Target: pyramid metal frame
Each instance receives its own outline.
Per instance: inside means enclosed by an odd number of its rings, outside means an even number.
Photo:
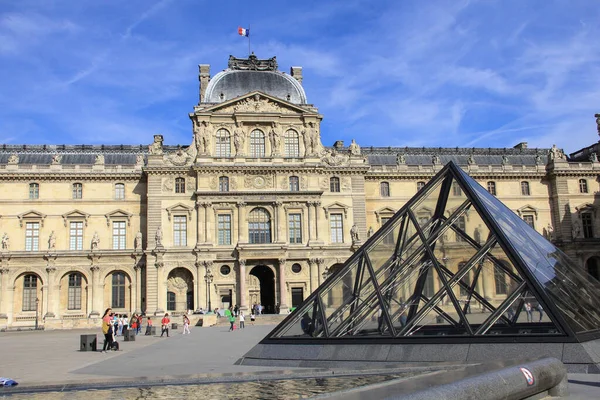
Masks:
[[[422,189],[410,200],[344,264],[342,268],[332,275],[266,337],[260,344],[379,343],[551,342],[581,342],[600,338],[600,315],[588,310],[584,317],[589,317],[594,329],[576,330],[572,325],[577,315],[567,318],[565,310],[560,309],[528,266],[526,259],[497,219],[483,201],[485,195],[492,196],[454,163],[450,162]],[[497,307],[476,291],[476,284],[481,272],[484,258],[516,282],[514,289]],[[477,251],[455,274],[439,261],[434,254],[436,242],[450,228]],[[404,267],[409,268],[408,260],[416,259],[420,255],[420,272],[410,299],[417,300],[401,306],[401,311],[390,312],[390,295],[395,289],[390,282],[398,277]],[[321,295],[338,283],[352,268],[356,269],[352,292],[342,306],[328,317]],[[368,252],[400,225],[393,253],[385,263],[389,266],[389,275],[380,283]],[[472,206],[489,229],[488,239],[482,244],[472,238],[455,223]],[[533,298],[542,305],[550,322],[523,325],[518,319],[524,308],[525,298]],[[421,227],[412,208],[437,188],[441,188],[433,215],[427,226]],[[482,324],[470,323],[466,316],[471,299],[476,301],[491,312]],[[453,182],[459,184],[467,199],[446,217],[447,206]],[[420,326],[426,334],[414,335],[417,324],[430,312],[434,312],[448,324],[443,326]],[[435,271],[441,284],[441,289],[429,297],[424,292],[428,270]],[[491,253],[493,246],[502,249],[513,265],[514,271],[499,262]],[[600,306],[600,283],[592,281],[588,293],[595,293],[589,305]],[[373,312],[371,321],[376,318],[377,330],[364,335],[357,334]],[[457,315],[457,319],[439,307],[440,302],[447,295]],[[546,283],[562,285],[559,289],[567,295],[578,286],[570,282],[571,288],[555,278]],[[469,293],[463,305],[453,292],[454,285]],[[411,246],[420,243],[420,247],[404,259],[400,258],[407,243]],[[373,289],[367,297],[359,300],[361,288],[366,281]],[[566,256],[550,244],[558,257],[566,263],[568,268],[580,268],[569,262]],[[286,332],[300,323],[305,334],[286,336]],[[417,231],[412,237],[421,241],[407,242],[409,227]],[[400,313],[407,316],[400,328],[394,324]],[[500,335],[495,330],[499,324],[508,329]],[[473,274],[472,283],[462,281],[472,270]],[[329,324],[337,318],[340,323],[333,328]],[[511,211],[494,198],[504,209],[516,217]],[[348,316],[344,321],[341,314],[348,311]]]

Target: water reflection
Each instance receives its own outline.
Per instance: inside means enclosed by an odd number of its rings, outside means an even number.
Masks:
[[[213,384],[191,385],[174,385],[132,388],[123,388],[61,392],[48,392],[33,394],[25,394],[5,395],[0,397],[12,400],[23,399],[38,399],[51,400],[74,399],[115,400],[122,399],[126,400],[163,399],[178,399],[185,398],[196,399],[200,398],[211,399],[293,399],[309,398],[320,394],[329,393],[392,380],[410,375],[410,374],[379,375],[296,379],[249,382],[237,382]]]

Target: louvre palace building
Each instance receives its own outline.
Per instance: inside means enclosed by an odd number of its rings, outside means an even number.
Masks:
[[[117,313],[156,315],[238,305],[244,310],[259,302],[268,313],[286,313],[301,302],[431,179],[449,161],[454,161],[529,224],[598,277],[600,273],[599,175],[598,148],[596,144],[568,156],[558,148],[532,149],[521,143],[512,148],[428,148],[372,147],[367,143],[322,143],[320,133],[321,113],[308,99],[302,85],[302,67],[292,67],[288,73],[280,71],[275,58],[263,60],[252,55],[244,59],[229,57],[228,68],[211,76],[210,65],[199,65],[199,103],[190,110],[191,141],[178,146],[164,144],[170,138],[150,133],[145,145],[0,145],[0,236],[0,328],[32,327],[37,317],[46,330],[96,326],[104,309],[111,306]],[[445,263],[454,271],[471,256],[461,253],[461,235],[452,233],[444,237]],[[485,276],[481,290],[487,299],[498,302],[507,296],[506,282],[492,271]],[[467,212],[452,228],[478,237],[481,221],[470,220]],[[458,198],[463,194],[458,186],[451,193]],[[434,291],[440,282],[426,282]],[[434,212],[423,207],[420,212]]]

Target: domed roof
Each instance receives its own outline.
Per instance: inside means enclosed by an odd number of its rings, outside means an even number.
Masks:
[[[229,67],[225,70],[220,72],[211,79],[207,87],[204,101],[208,103],[220,103],[254,91],[259,91],[295,104],[307,104],[306,95],[303,88],[297,80],[291,76],[277,70],[277,64],[274,58],[267,60],[258,60],[253,54],[247,59],[237,59],[230,56]]]

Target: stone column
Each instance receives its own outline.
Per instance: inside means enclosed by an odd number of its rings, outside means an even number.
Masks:
[[[315,222],[315,239],[318,241],[320,241],[319,228],[319,212],[321,204],[321,202],[319,201],[317,201],[313,203],[315,208],[315,218],[314,216]]]
[[[165,298],[166,294],[164,288],[164,279],[163,275],[164,269],[164,262],[160,261],[155,263],[155,265],[157,272],[157,306],[155,311],[155,315],[164,314],[165,310],[161,307],[167,303]]]
[[[279,230],[280,226],[279,213],[279,208],[277,205],[278,202],[274,202],[276,203],[273,203],[274,214],[272,230],[273,238],[272,242],[276,244],[279,240]]]
[[[308,260],[310,272],[310,289],[311,293],[315,291],[319,284],[319,272],[318,270],[317,259],[315,258]]]
[[[203,285],[204,279],[201,270],[202,263],[200,261],[196,261],[195,263],[196,271],[196,283],[195,287],[196,295],[196,312],[199,312],[201,307],[202,307],[202,301]]]
[[[47,304],[45,304],[46,313],[44,314],[44,318],[55,318],[57,315],[56,311],[58,307],[56,296],[58,291],[57,285],[55,281],[55,277],[56,267],[50,265],[46,267],[47,275]]]
[[[100,311],[101,306],[100,301],[99,276],[99,265],[93,265],[89,268],[92,272],[91,297],[92,301],[91,304],[91,308],[90,317],[96,317],[100,316]]]
[[[8,283],[8,277],[9,269],[4,267],[0,267],[0,318],[7,318],[8,313],[7,309],[7,305]]]
[[[246,243],[247,241],[247,235],[244,234],[246,225],[246,220],[245,209],[246,203],[242,202],[238,202],[236,205],[238,209],[238,243]]]
[[[137,263],[134,267],[135,276],[134,289],[132,295],[132,305],[134,312],[138,314],[141,313],[141,267]]]
[[[279,283],[280,295],[279,304],[280,314],[287,314],[289,310],[287,303],[286,277],[285,271],[286,259],[279,259]]]
[[[203,207],[205,207],[205,243],[210,244],[208,243],[212,243],[212,234],[213,226],[212,219],[213,219],[210,211],[209,208],[212,208],[212,203],[208,202],[204,202],[206,203],[203,203]]]
[[[240,291],[239,298],[240,310],[245,311],[248,309],[247,304],[247,299],[246,278],[247,280],[246,273],[246,261],[247,260],[243,259],[238,260],[239,270],[239,282],[238,286]]]
[[[204,233],[204,229],[202,225],[202,207],[201,203],[197,202],[196,202],[195,206],[196,210],[197,221],[196,242],[196,247],[199,247],[200,244],[204,242],[204,238],[203,233]]]
[[[325,260],[322,258],[317,258],[316,260],[317,266],[317,268],[318,282],[320,286],[324,281],[324,277],[323,276],[324,272],[324,268]]]
[[[313,221],[312,213],[311,211],[313,202],[307,202],[308,216],[308,225],[307,223],[308,229],[308,242],[312,241],[313,236],[312,235],[314,222]]]
[[[277,213],[278,217],[277,232],[278,241],[282,243],[288,242],[286,231],[287,224],[288,222],[286,218],[286,214],[283,208],[283,202],[278,201],[274,204],[276,205]]]

